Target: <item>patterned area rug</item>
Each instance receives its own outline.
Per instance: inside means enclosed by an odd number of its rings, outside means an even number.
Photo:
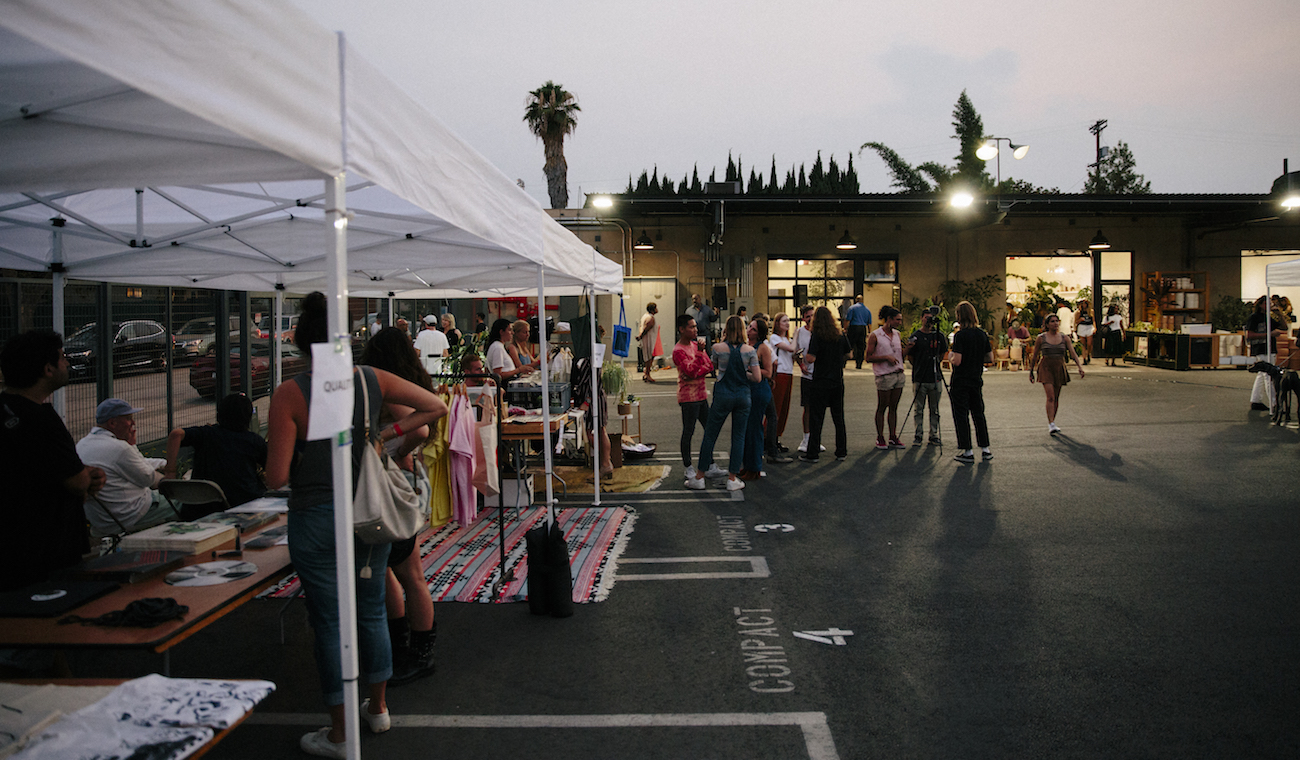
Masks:
[[[420,549],[422,567],[434,602],[492,602],[493,586],[501,576],[496,510],[490,510],[466,528],[452,521],[440,529],[422,534]],[[559,509],[559,524],[569,547],[573,580],[573,599],[575,603],[599,602],[607,598],[614,583],[614,566],[625,549],[637,517],[631,506]],[[507,509],[506,566],[514,577],[504,585],[497,603],[526,601],[527,564],[525,560],[524,533],[545,520],[545,508],[521,509],[518,519]],[[261,597],[288,598],[298,593],[300,587],[296,573],[263,593]]]

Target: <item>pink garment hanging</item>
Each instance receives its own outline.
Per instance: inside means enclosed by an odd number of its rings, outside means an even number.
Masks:
[[[462,525],[467,525],[474,521],[478,514],[474,488],[472,482],[475,448],[475,413],[467,397],[456,393],[452,398],[448,429],[453,518]]]

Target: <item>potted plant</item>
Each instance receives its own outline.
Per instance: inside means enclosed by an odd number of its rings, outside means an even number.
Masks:
[[[626,415],[631,413],[630,403],[627,397],[627,385],[629,376],[622,364],[606,361],[603,367],[601,377],[602,384],[605,392],[616,397],[619,415]]]

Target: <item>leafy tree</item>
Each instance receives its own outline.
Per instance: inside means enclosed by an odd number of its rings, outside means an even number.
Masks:
[[[574,95],[564,90],[562,86],[548,80],[543,86],[530,92],[523,119],[527,124],[531,132],[543,142],[545,159],[544,170],[548,185],[548,193],[552,208],[562,209],[568,207],[567,166],[563,146],[565,137],[576,129],[576,113],[581,110]]]
[[[952,179],[957,180],[972,190],[978,190],[990,187],[993,183],[986,169],[986,162],[976,156],[976,151],[985,141],[982,120],[976,111],[965,90],[963,90],[954,108],[952,125],[960,145],[960,152],[955,158],[957,164],[952,173]]]
[[[1060,194],[1060,188],[1050,188],[1037,186],[1027,181],[1010,178],[1005,178],[1001,183],[995,187],[995,192],[1002,194]]]
[[[974,153],[985,141],[982,119],[964,89],[952,111],[954,136],[960,143],[960,152],[955,158],[956,164],[950,167],[936,162],[926,162],[914,167],[892,149],[879,142],[868,142],[861,145],[860,152],[871,148],[884,161],[893,180],[891,185],[906,193],[926,193],[946,191],[957,185],[962,185],[971,190],[984,191],[996,189],[985,162]],[[1040,192],[1037,187],[1008,178],[1002,185],[1019,188],[1019,192]],[[856,173],[851,184],[857,186]]]
[[[1094,173],[1089,176],[1084,188],[1084,194],[1138,195],[1150,193],[1151,183],[1142,175],[1134,171],[1136,163],[1130,148],[1126,142],[1120,140],[1102,161]]]

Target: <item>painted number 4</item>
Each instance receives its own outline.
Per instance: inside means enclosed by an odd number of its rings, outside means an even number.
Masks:
[[[830,644],[843,646],[847,643],[845,637],[854,635],[852,631],[847,631],[836,628],[832,628],[827,630],[811,631],[794,631],[793,634],[796,637],[825,644]]]

